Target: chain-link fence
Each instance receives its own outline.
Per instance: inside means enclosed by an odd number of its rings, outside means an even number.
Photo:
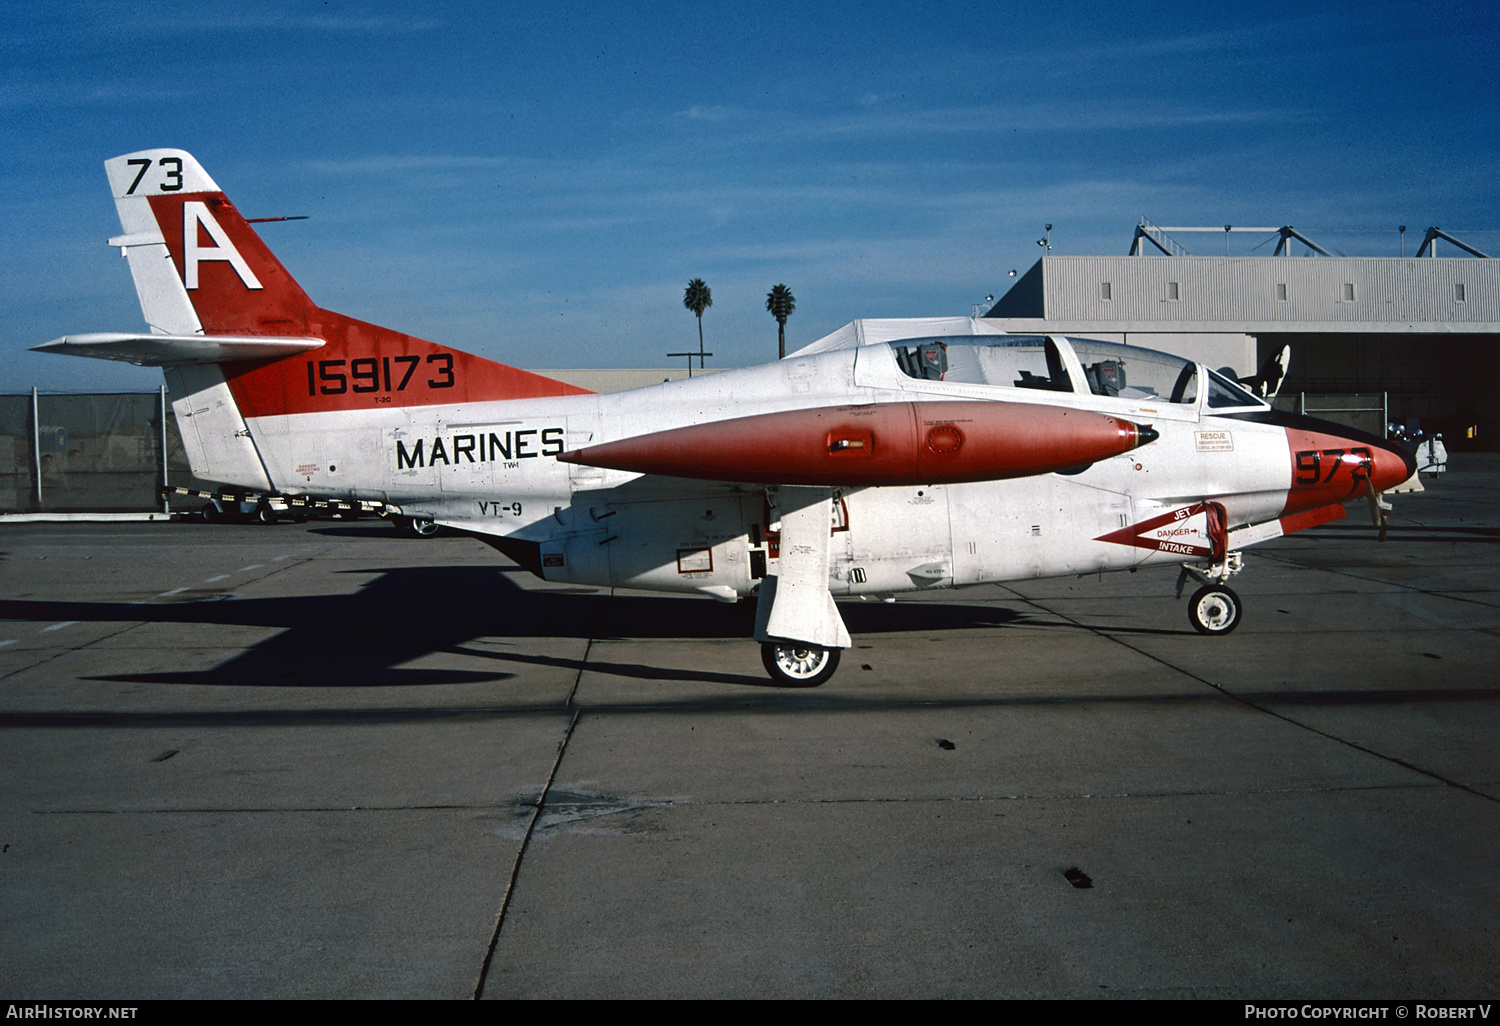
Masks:
[[[216,486],[192,477],[173,413],[162,392],[49,395],[35,393],[0,396],[0,513],[161,511],[164,507],[158,491],[165,484],[207,490]],[[182,508],[196,508],[203,500],[179,499]]]
[[[1390,400],[1387,393],[1338,394],[1299,392],[1282,393],[1275,399],[1274,406],[1282,410],[1311,416],[1361,430],[1382,438],[1386,437],[1390,410]]]

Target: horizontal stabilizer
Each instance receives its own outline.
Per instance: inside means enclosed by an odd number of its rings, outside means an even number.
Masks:
[[[89,333],[62,337],[32,348],[36,351],[128,362],[140,366],[172,366],[221,363],[235,361],[273,360],[325,346],[322,339],[304,337],[169,335],[126,333]]]

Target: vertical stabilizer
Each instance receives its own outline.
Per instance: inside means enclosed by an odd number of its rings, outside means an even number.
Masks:
[[[127,258],[151,337],[107,333],[63,338],[46,346],[53,351],[164,366],[194,473],[203,478],[260,489],[285,488],[255,441],[261,418],[462,404],[475,402],[587,394],[586,390],[320,308],[307,295],[194,157],[181,149],[150,149],[115,157],[104,163],[124,233],[109,240]]]
[[[148,324],[161,324],[167,334],[258,334],[287,336],[304,334],[316,307],[190,153],[159,148],[112,158],[105,165],[125,233],[118,242],[128,255]]]
[[[203,268],[225,263],[237,272],[251,273],[212,215],[199,219],[197,212],[219,208],[228,203],[215,183],[191,155],[181,150],[151,149],[106,160],[105,168],[124,234],[109,240],[127,258],[144,318],[154,334],[174,336],[204,335],[207,326],[224,330],[212,321],[206,326],[184,281],[199,287],[204,281]],[[167,366],[165,371],[183,444],[194,472],[200,478],[268,491],[273,485],[229,388],[224,370],[216,363]]]

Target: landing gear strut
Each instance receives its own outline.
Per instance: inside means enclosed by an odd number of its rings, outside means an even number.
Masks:
[[[823,648],[800,642],[764,642],[762,646],[762,662],[770,677],[779,684],[788,687],[816,687],[831,678],[839,665],[841,650],[837,648]]]
[[[1241,618],[1242,604],[1237,594],[1227,586],[1227,580],[1244,568],[1240,552],[1228,552],[1221,563],[1201,564],[1183,564],[1176,588],[1177,597],[1181,597],[1183,586],[1190,577],[1202,582],[1204,586],[1195,591],[1188,604],[1188,619],[1193,628],[1201,634],[1213,636],[1228,634],[1238,626]]]

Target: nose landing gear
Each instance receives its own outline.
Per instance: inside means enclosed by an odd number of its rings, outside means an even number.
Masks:
[[[1240,598],[1225,582],[1243,568],[1241,552],[1228,552],[1222,562],[1205,565],[1184,563],[1177,582],[1176,594],[1180,599],[1185,582],[1191,577],[1203,583],[1203,587],[1194,592],[1188,604],[1188,620],[1198,633],[1211,636],[1227,635],[1240,624],[1242,605]]]
[[[1189,602],[1188,618],[1195,630],[1204,635],[1220,635],[1229,633],[1239,624],[1241,604],[1238,595],[1225,585],[1207,585],[1195,592]]]

